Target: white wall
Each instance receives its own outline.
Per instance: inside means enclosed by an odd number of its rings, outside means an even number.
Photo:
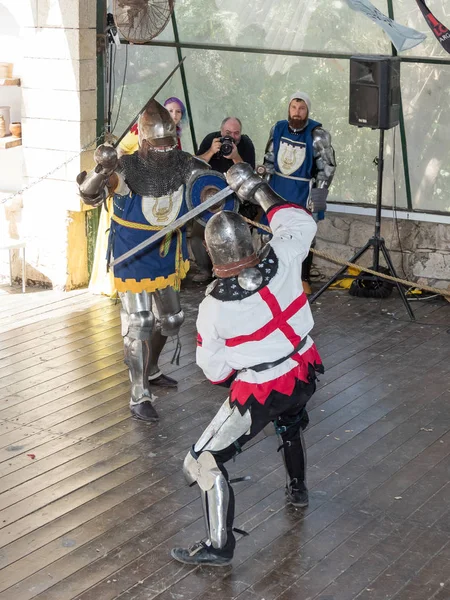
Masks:
[[[13,75],[20,78],[22,72],[24,57],[22,38],[25,24],[33,17],[33,3],[29,0],[0,0],[0,62],[14,63]],[[14,192],[20,190],[23,184],[23,151],[21,146],[6,150],[0,150],[0,192]],[[21,122],[21,107],[22,89],[18,87],[0,87],[0,106],[11,106],[11,121]]]

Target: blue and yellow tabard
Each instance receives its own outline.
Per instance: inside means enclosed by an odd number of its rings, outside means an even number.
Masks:
[[[159,197],[143,196],[130,192],[124,195],[115,192],[113,199],[113,212],[110,231],[109,246],[115,259],[145,240],[187,212],[184,184],[178,190],[166,196]],[[183,228],[165,236],[165,238],[149,246],[120,264],[114,267],[114,283],[119,292],[130,291],[136,293],[144,291],[151,292],[171,286],[178,291],[180,287],[181,281],[186,275],[189,269],[188,252],[185,232]]]

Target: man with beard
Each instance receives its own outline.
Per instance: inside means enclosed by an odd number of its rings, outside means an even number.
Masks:
[[[176,126],[168,111],[153,99],[140,116],[138,122],[139,148],[135,153],[118,158],[115,147],[104,145],[97,148],[94,157],[98,165],[88,174],[84,171],[77,178],[81,197],[86,204],[96,207],[103,202],[109,192],[113,197],[114,213],[111,218],[111,223],[108,252],[117,258],[168,225],[187,212],[185,197],[185,185],[192,174],[199,169],[209,169],[208,165],[178,148]],[[178,382],[160,372],[158,360],[168,336],[177,336],[184,319],[179,297],[180,284],[189,268],[185,229],[167,234],[161,243],[148,247],[114,267],[114,282],[122,303],[121,316],[125,361],[129,369],[131,384],[130,410],[133,416],[144,421],[155,421],[159,418],[152,404],[151,386],[175,387]],[[176,354],[179,349],[179,339]]]
[[[271,129],[264,159],[264,165],[269,176],[270,185],[273,190],[288,201],[307,208],[313,203],[316,221],[323,219],[329,187],[332,181],[336,167],[335,157],[330,134],[323,128],[320,123],[309,118],[312,102],[305,92],[297,92],[289,98],[288,119],[277,122]],[[310,251],[302,266],[302,277],[305,293],[311,293],[310,282],[310,272],[313,256]]]

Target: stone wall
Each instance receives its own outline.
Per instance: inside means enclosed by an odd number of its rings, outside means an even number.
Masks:
[[[445,289],[450,285],[450,225],[397,219],[398,230],[392,218],[382,218],[381,233],[385,240],[398,276],[407,279]],[[316,249],[325,251],[338,257],[347,260],[373,236],[374,232],[375,217],[328,212],[325,220],[319,223]],[[316,257],[313,263],[326,275],[332,275],[339,269],[339,265]],[[358,262],[364,266],[372,266],[372,252],[369,250]]]

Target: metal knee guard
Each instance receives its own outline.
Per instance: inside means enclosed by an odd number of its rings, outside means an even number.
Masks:
[[[190,484],[197,483],[200,488],[206,529],[208,537],[214,549],[221,549],[227,544],[227,516],[230,498],[229,484],[225,477],[219,468],[213,454],[207,451],[196,457],[193,451],[186,456],[183,467],[183,471],[187,480]]]
[[[122,332],[123,337],[127,336],[133,339],[145,340],[149,340],[151,335],[155,320],[152,311],[152,299],[150,294],[146,292],[137,293],[127,292],[119,294],[122,304],[122,308],[120,314],[121,318]]]
[[[158,318],[158,326],[163,336],[177,336],[184,320],[184,314],[181,308],[179,293],[170,287],[164,288],[166,289],[154,291],[154,297]]]

